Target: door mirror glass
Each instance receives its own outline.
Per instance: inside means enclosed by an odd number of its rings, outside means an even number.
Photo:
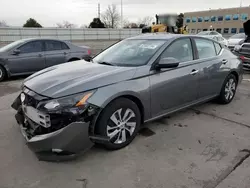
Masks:
[[[17,55],[21,53],[22,52],[18,49],[16,49],[13,51],[13,55]]]
[[[178,67],[178,66],[180,62],[180,61],[175,58],[171,57],[165,57],[167,58],[162,58],[158,64],[156,66],[157,69],[169,68],[173,68]]]

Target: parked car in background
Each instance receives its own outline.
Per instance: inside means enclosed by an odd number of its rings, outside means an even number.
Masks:
[[[202,31],[200,32],[196,35],[203,36],[201,35],[215,36],[222,36],[222,34],[215,31]]]
[[[233,51],[235,46],[238,45],[239,45],[243,44],[246,38],[246,34],[244,33],[238,33],[240,34],[236,34],[232,36],[228,39],[228,48],[232,51]]]
[[[245,35],[245,40],[241,39],[241,40],[240,44],[235,45],[233,52],[241,58],[243,62],[243,66],[244,70],[250,70],[250,19],[243,24]],[[241,44],[242,43],[244,44]]]
[[[203,37],[209,38],[214,40],[220,43],[225,46],[228,46],[228,40],[221,36],[217,35],[214,36],[210,35],[203,35]]]
[[[16,41],[5,46],[0,49],[0,81],[8,77],[19,75],[28,75],[36,72],[45,68],[67,62],[79,60],[83,59],[87,61],[91,60],[91,52],[89,47],[79,47],[69,42],[51,39],[42,39],[25,39]]]
[[[217,98],[220,103],[227,104],[233,100],[238,85],[242,79],[242,61],[229,50],[219,43],[213,40],[197,36],[166,34],[159,33],[136,36],[119,42],[105,50],[93,58],[92,63],[79,61],[51,67],[33,74],[24,81],[21,93],[11,106],[17,110],[16,119],[29,146],[37,155],[40,160],[48,160],[52,156],[60,157],[73,156],[81,151],[86,151],[95,143],[101,144],[107,148],[113,150],[122,148],[131,143],[137,134],[142,123],[148,122],[196,104]]]

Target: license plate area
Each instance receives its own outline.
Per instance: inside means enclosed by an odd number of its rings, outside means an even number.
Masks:
[[[50,127],[51,126],[50,117],[48,114],[43,113],[36,109],[30,106],[22,105],[22,108],[25,115],[26,116],[33,121],[38,124],[46,128]]]

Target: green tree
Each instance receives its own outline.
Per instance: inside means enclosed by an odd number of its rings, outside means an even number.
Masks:
[[[176,25],[179,29],[180,28],[183,27],[183,23],[184,15],[183,13],[180,13],[177,18]]]
[[[36,27],[41,28],[42,27],[35,19],[31,18],[30,19],[29,18],[23,26],[24,27]]]

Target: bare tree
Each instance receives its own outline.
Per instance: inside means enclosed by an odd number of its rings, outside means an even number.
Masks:
[[[57,23],[57,27],[60,28],[76,28],[76,25],[72,23],[71,23],[68,21],[63,21],[63,23]]]
[[[87,28],[89,27],[85,24],[84,24],[79,27],[81,28]]]
[[[106,28],[117,28],[118,24],[119,26],[120,17],[119,13],[115,4],[111,4],[113,5],[109,5],[107,9],[105,11],[101,16],[102,17],[102,21],[104,24]]]
[[[0,27],[8,27],[7,23],[3,20],[1,21],[0,22]]]
[[[140,24],[147,25],[151,25],[153,20],[153,17],[147,16],[141,19],[139,19],[138,24],[139,26]]]

